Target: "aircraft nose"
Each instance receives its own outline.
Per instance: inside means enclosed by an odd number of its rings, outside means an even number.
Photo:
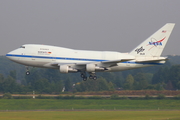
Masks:
[[[16,60],[17,54],[18,56],[17,50],[18,49],[11,51],[8,53],[6,55],[7,58],[13,61]]]
[[[12,53],[12,51],[6,54],[6,56],[7,58],[11,60],[12,56],[13,51]]]
[[[19,54],[20,53],[20,49],[18,49],[20,48],[16,49],[7,53],[6,55],[7,57],[10,56],[14,56]]]
[[[11,52],[13,51],[11,51],[7,53],[6,56],[13,53]]]

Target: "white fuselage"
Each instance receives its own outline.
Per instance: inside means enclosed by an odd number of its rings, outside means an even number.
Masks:
[[[111,61],[121,59],[135,59],[130,61],[126,62],[117,63],[116,66],[112,66],[107,70],[105,71],[119,71],[137,68],[150,66],[154,65],[158,65],[163,63],[165,62],[157,63],[140,63],[136,62],[135,57],[131,55],[123,53],[106,51],[93,51],[77,50],[60,47],[45,45],[30,44],[26,44],[15,50],[10,52],[6,55],[9,59],[15,62],[28,66],[40,67],[51,68],[59,69],[59,67],[54,65],[52,65],[58,63],[58,65],[69,64],[73,64],[74,65],[80,63],[84,64],[93,63],[91,62],[96,63],[96,61],[99,66],[104,66],[99,64],[104,61]]]

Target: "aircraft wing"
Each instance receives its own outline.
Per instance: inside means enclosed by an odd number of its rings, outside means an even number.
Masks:
[[[103,61],[100,63],[106,64],[110,64],[119,63],[132,60],[134,59],[120,59],[118,60],[113,60],[107,61]]]
[[[92,64],[99,65],[101,64],[102,68],[104,64],[104,67],[110,66],[114,66],[118,63],[124,62],[127,61],[134,60],[132,59],[119,59],[117,60],[110,60],[98,62],[92,62],[78,63],[61,63],[55,62],[57,63],[51,63],[52,66],[59,66],[63,65],[72,66],[82,66],[80,67],[85,66],[88,64]]]

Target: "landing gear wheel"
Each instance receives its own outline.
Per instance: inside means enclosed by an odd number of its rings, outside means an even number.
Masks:
[[[97,76],[93,76],[93,80],[96,80],[97,78]]]
[[[97,80],[95,79],[97,79],[97,76],[96,76],[95,72],[90,72],[89,75],[89,79]]]
[[[26,75],[30,75],[30,72],[28,71],[26,71]]]
[[[93,76],[91,75],[90,74],[89,79],[93,79]]]
[[[26,75],[30,75],[29,68],[28,66],[24,66],[26,67]]]
[[[81,76],[82,79],[83,77],[83,81],[87,81],[87,79],[86,72],[84,71],[82,71],[80,76]]]
[[[83,77],[83,81],[87,81],[87,77]]]
[[[81,74],[81,78],[84,78],[84,74]]]

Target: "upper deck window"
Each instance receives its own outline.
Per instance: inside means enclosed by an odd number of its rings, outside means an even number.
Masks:
[[[25,46],[20,46],[20,48],[25,48]]]

